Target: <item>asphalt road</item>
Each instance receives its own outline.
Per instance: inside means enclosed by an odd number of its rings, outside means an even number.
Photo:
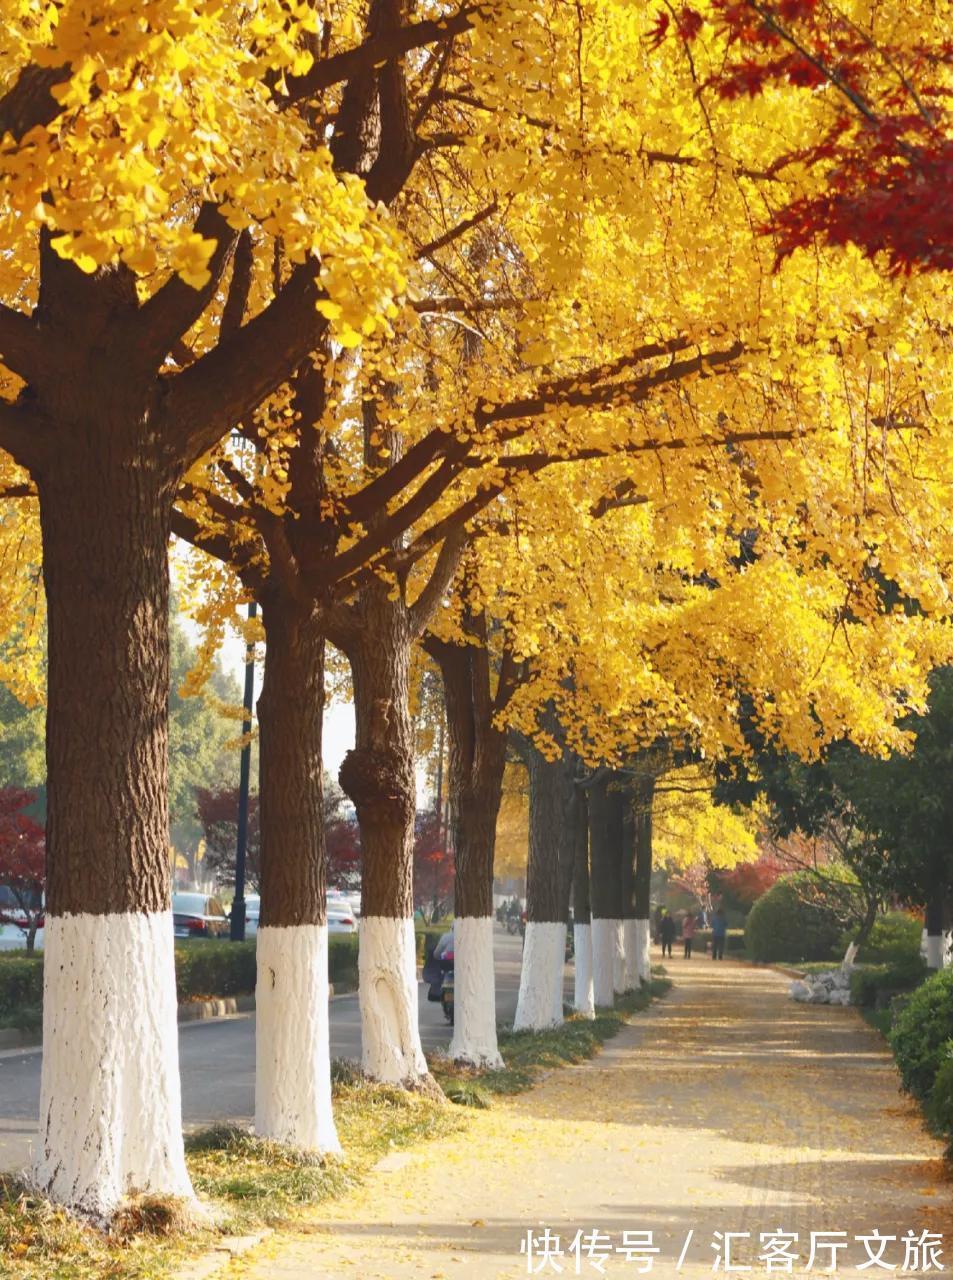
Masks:
[[[251,1122],[254,1110],[255,1016],[248,1014],[218,1020],[181,1024],[179,1049],[183,1098],[183,1117],[186,1128],[200,1128],[220,1119]],[[0,1171],[16,1170],[29,1164],[32,1140],[37,1124],[42,1048],[0,1051]],[[521,940],[495,928],[495,950],[498,1018],[502,1023],[513,1020],[518,995]],[[356,994],[332,998],[330,1008],[331,1052],[333,1057],[361,1059],[360,1015]],[[419,1012],[421,1035],[425,1051],[448,1045],[451,1032],[438,1005],[426,1001],[427,986],[419,985]]]

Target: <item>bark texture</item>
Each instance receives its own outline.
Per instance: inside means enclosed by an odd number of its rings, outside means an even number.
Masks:
[[[413,925],[413,849],[416,796],[413,729],[409,711],[409,674],[413,629],[408,611],[400,600],[389,600],[383,583],[367,588],[356,606],[360,625],[350,636],[346,650],[352,670],[356,724],[355,748],[345,756],[338,775],[342,787],[354,804],[360,825],[362,857],[362,910],[359,959],[363,1057],[363,1069],[372,1078],[409,1087],[431,1086],[419,1035]]]
[[[529,853],[527,872],[527,927],[515,1028],[539,1028],[562,1022],[566,926],[569,896],[575,847],[569,817],[574,788],[572,772],[564,760],[548,761],[530,742],[521,742],[521,751],[527,765],[530,786]]]
[[[506,749],[506,732],[495,727],[494,716],[508,701],[514,664],[505,656],[494,699],[491,689],[490,662],[483,619],[471,620],[477,643],[462,645],[428,639],[426,647],[440,666],[445,696],[449,750],[448,793],[451,839],[455,862],[455,1020],[450,1052],[453,1059],[481,1066],[498,1066],[502,1063],[497,1044],[496,1029],[492,894],[496,825],[501,801]]]
[[[589,790],[590,856],[590,899],[592,919],[618,920],[622,918],[621,883],[621,862],[623,831],[623,808],[621,792],[610,788],[610,776],[607,772],[593,781]]]
[[[356,726],[355,746],[345,757],[339,772],[340,785],[355,805],[361,833],[362,865],[362,918],[411,918],[413,914],[412,870],[416,790],[413,729],[409,711],[409,670],[413,637],[406,611],[398,601],[388,601],[385,587],[378,585],[367,589],[360,603],[360,629],[346,648],[353,679]]]
[[[91,429],[72,438],[54,466],[38,475],[48,617],[47,808],[47,909],[50,916],[166,911],[170,893],[167,791],[168,762],[169,608],[168,545],[177,469],[139,440],[128,446]]]
[[[315,611],[290,600],[275,589],[266,589],[260,601],[266,636],[266,655],[262,688],[257,705],[260,739],[261,927],[282,927],[323,924],[326,917],[325,853],[322,776],[322,724],[324,700],[324,635]]]

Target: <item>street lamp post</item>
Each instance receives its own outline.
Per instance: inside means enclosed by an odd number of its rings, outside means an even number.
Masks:
[[[235,890],[231,917],[230,936],[232,941],[244,941],[246,917],[245,900],[245,880],[250,777],[252,716],[254,689],[254,642],[249,638],[246,647],[244,698],[243,735],[246,740],[241,753],[236,854]],[[253,600],[248,605],[248,621],[252,621],[257,615],[257,602]]]

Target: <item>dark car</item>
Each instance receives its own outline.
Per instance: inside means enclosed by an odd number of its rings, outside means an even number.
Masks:
[[[227,937],[230,931],[230,922],[219,900],[213,896],[191,892],[176,892],[172,896],[174,935],[177,939],[212,937]]]

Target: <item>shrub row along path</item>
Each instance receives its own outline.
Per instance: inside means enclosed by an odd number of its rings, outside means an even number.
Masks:
[[[201,1128],[222,1119],[249,1124],[253,1119],[255,1070],[255,1015],[241,1015],[213,1021],[186,1023],[179,1027],[184,1121],[187,1129]],[[0,1172],[14,1172],[28,1165],[38,1117],[41,1053],[40,1049],[0,1051]],[[494,938],[498,1018],[512,1021],[517,1004],[522,941],[497,928]],[[361,1033],[357,994],[333,998],[330,1009],[331,1052],[334,1057],[360,1059]],[[451,1031],[438,1004],[426,1001],[427,986],[419,985],[419,1011],[422,1042],[426,1050],[447,1047]]]
[[[852,1237],[876,1231],[898,1237],[925,1229],[949,1235],[946,1268],[953,1266],[950,1201],[939,1144],[926,1134],[915,1107],[899,1094],[897,1072],[881,1038],[852,1010],[794,1004],[787,996],[788,979],[777,972],[703,957],[665,962],[677,985],[670,995],[630,1025],[592,1062],[554,1072],[531,1092],[473,1114],[465,1132],[384,1160],[364,1187],[309,1219],[308,1230],[272,1240],[230,1273],[230,1280],[312,1280],[353,1276],[357,1280],[489,1280],[528,1274],[519,1246],[529,1226],[558,1233],[564,1250],[578,1230],[602,1229],[618,1247],[622,1231],[651,1231],[661,1251],[650,1274],[662,1278],[712,1276],[715,1232],[751,1232],[754,1249],[732,1248],[732,1262],[754,1263],[753,1275],[764,1274],[759,1233],[794,1232],[801,1238],[789,1251],[807,1254],[811,1232],[846,1231],[852,1242],[848,1252],[837,1254],[840,1275],[886,1275],[882,1268],[853,1269],[868,1256]],[[555,1259],[565,1275],[599,1275],[584,1249],[577,1273],[575,1255]],[[605,1275],[639,1275],[639,1265],[617,1253],[607,1261]],[[884,1261],[902,1262],[902,1250],[890,1243]],[[813,1276],[827,1268],[832,1254],[820,1252]],[[677,1264],[689,1232],[693,1233],[682,1267]],[[546,1262],[536,1274],[560,1274]],[[791,1264],[795,1275],[805,1271],[804,1261]]]

